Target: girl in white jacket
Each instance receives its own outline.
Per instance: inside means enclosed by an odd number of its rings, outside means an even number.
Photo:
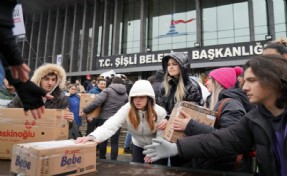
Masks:
[[[106,140],[116,133],[119,128],[125,123],[127,124],[127,130],[131,133],[132,137],[133,148],[132,153],[132,162],[144,163],[144,155],[142,154],[144,146],[152,143],[152,138],[162,137],[163,131],[157,129],[157,125],[164,119],[166,115],[166,111],[161,107],[155,103],[155,94],[153,89],[149,81],[145,80],[137,80],[134,84],[130,91],[129,98],[129,102],[122,106],[116,114],[111,117],[101,126],[87,136],[77,138],[76,143],[84,143],[91,140],[96,141],[98,144]],[[157,164],[166,164],[166,160],[162,160],[157,162]]]

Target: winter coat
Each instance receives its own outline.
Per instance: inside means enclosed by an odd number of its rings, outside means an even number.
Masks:
[[[17,3],[17,0],[6,0],[4,1],[0,1],[0,49],[0,53],[2,53],[4,57],[0,57],[1,60],[8,63],[9,66],[13,66],[22,64],[23,60],[21,54],[21,50],[19,50],[18,45],[17,46],[15,35],[14,37],[12,29],[14,26],[13,11]]]
[[[6,108],[7,106],[16,95],[16,93],[11,93],[11,92],[7,90],[7,88],[3,85],[0,89],[0,108]]]
[[[242,118],[239,123],[237,123],[231,127],[216,131],[212,133],[187,137],[177,140],[177,146],[179,151],[179,155],[184,158],[205,157],[213,158],[220,157],[228,155],[244,153],[248,152],[254,144],[256,151],[256,160],[259,167],[259,172],[264,176],[279,176],[279,168],[276,162],[273,152],[272,147],[272,143],[274,143],[274,132],[270,124],[270,119],[275,117],[271,115],[267,116],[265,114],[271,114],[263,105],[259,105],[259,107],[253,109]],[[287,136],[283,141],[283,151],[282,155],[287,156]],[[280,118],[285,118],[285,127],[286,125],[286,117],[287,109],[285,109],[285,116]]]
[[[181,70],[181,75],[182,75],[186,94],[182,101],[190,101],[200,105],[203,105],[203,100],[201,91],[200,87],[194,80],[189,78],[189,72],[188,74],[189,66],[189,62],[188,58],[185,54],[181,53],[177,53],[175,52],[165,56],[162,60],[162,65],[164,73],[167,71],[167,67],[168,59],[172,57],[173,58],[178,62]],[[171,86],[170,92],[168,96],[166,98],[165,93],[165,91],[163,86],[161,86],[161,94],[158,99],[158,104],[166,109],[168,115],[170,115],[173,108],[176,103],[174,97],[176,90],[178,82],[178,79],[171,77],[169,83]]]
[[[189,136],[206,133],[210,133],[215,131],[216,129],[220,129],[229,127],[240,121],[246,113],[252,109],[250,104],[245,93],[241,89],[233,88],[225,89],[220,92],[219,97],[219,101],[215,106],[214,111],[218,111],[219,107],[226,98],[231,98],[223,104],[221,111],[220,119],[218,123],[216,123],[213,127],[206,125],[194,120],[190,120],[184,132]],[[234,170],[235,163],[236,159],[236,155],[230,155],[232,156],[221,157],[213,160],[209,159],[199,158],[193,159],[192,164],[192,168],[208,169],[221,170]],[[241,167],[244,167],[244,171],[248,169],[247,163],[241,163]]]
[[[74,117],[74,119],[79,127],[80,126],[82,125],[82,120],[80,116],[79,115],[80,98],[77,94],[76,94],[71,94],[68,99],[69,99],[69,109],[72,113],[73,111]]]
[[[50,109],[65,109],[69,108],[69,104],[68,97],[64,95],[63,91],[61,89],[65,87],[66,78],[66,74],[63,68],[54,64],[45,64],[41,66],[40,66],[34,73],[31,79],[31,81],[35,83],[36,85],[40,86],[41,79],[48,74],[52,72],[56,74],[57,76],[57,81],[58,81],[54,88],[50,93],[54,98],[50,99],[46,99],[44,102],[45,108]],[[75,121],[74,121],[70,123],[69,124],[69,139],[71,138],[75,139],[77,137],[81,136],[77,125]],[[22,108],[23,106],[18,96],[16,96],[8,105],[8,107],[13,108]]]
[[[123,124],[127,124],[127,129],[132,136],[132,143],[137,146],[142,148],[146,145],[152,143],[152,138],[158,137],[162,137],[163,131],[156,129],[156,127],[152,130],[150,129],[148,124],[146,115],[146,111],[137,110],[139,117],[139,125],[136,130],[129,120],[129,114],[131,107],[131,98],[137,96],[147,96],[155,100],[155,97],[153,89],[150,83],[146,80],[140,80],[135,82],[135,83],[131,89],[129,96],[129,102],[127,103],[118,110],[116,114],[109,118],[103,125],[99,127],[93,132],[90,135],[96,138],[97,141],[102,142],[106,140],[116,133]],[[164,119],[166,115],[166,111],[161,107],[154,103],[154,109],[158,118],[155,121],[155,126]]]
[[[216,130],[217,129],[226,128],[233,125],[234,124],[241,120],[241,119],[246,113],[246,112],[250,111],[253,107],[248,101],[246,94],[240,89],[236,88],[232,88],[230,89],[226,89],[221,91],[219,95],[219,99],[218,103],[214,106],[214,111],[218,111],[219,105],[220,107],[222,100],[223,102],[225,98],[230,98],[223,106],[222,108],[221,115],[219,123],[215,124],[214,128],[210,126],[200,123],[199,122],[194,120],[190,120],[185,130],[185,132],[188,136],[200,134],[205,133],[210,133]]]
[[[100,89],[96,86],[94,87],[90,90],[87,92],[93,94],[98,94],[103,90]]]
[[[146,117],[146,112],[144,111],[138,111],[140,119],[140,123],[137,129],[136,130],[130,122],[128,116],[131,106],[129,102],[125,104],[125,105],[121,107],[119,111],[107,120],[103,125],[99,127],[93,132],[90,135],[94,136],[97,140],[97,141],[102,142],[106,140],[116,133],[119,128],[123,126],[123,124],[127,124],[127,129],[130,133],[132,136],[132,143],[137,146],[143,148],[144,146],[152,143],[152,139],[155,138],[162,137],[163,133],[163,131],[162,130],[158,130],[155,128],[151,131],[146,120],[145,115]],[[155,109],[157,116],[157,120],[154,125],[157,125],[161,120],[165,118],[166,114],[165,110],[161,107],[157,105],[155,105]]]
[[[98,118],[96,119],[107,119],[114,115],[128,100],[128,96],[126,92],[126,88],[125,85],[121,84],[115,84],[113,82],[110,86],[102,91],[97,95],[95,100],[82,110],[86,114],[90,114],[93,110],[100,106],[101,106],[101,112]]]

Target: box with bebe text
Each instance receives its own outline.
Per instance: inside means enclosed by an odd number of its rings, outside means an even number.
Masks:
[[[164,135],[164,139],[165,139],[171,142],[176,142],[178,138],[179,139],[185,136],[184,132],[180,131],[174,130],[173,125],[173,120],[174,118],[178,118],[182,119],[184,118],[181,114],[180,112],[181,110],[187,113],[191,118],[192,119],[204,124],[208,125],[213,127],[216,119],[216,112],[212,111],[211,110],[195,104],[195,103],[184,101],[177,103],[174,107],[171,114],[166,128],[163,135]]]
[[[37,142],[51,140],[61,140],[68,139],[68,135],[69,127],[68,122],[64,119],[64,115],[65,111],[57,109],[45,109],[45,113],[43,114],[41,119],[34,119],[29,111],[28,116],[25,116],[22,108],[4,108],[0,110],[0,143],[1,141],[0,150],[0,159],[11,159],[12,149],[13,144],[33,142]]]
[[[15,144],[13,147],[13,152],[11,164],[11,175],[18,175],[33,176],[35,175],[39,176],[58,175],[80,175],[96,171],[96,142],[89,142],[82,144],[77,144],[72,140],[62,140],[60,141],[54,141],[38,142],[22,144]]]

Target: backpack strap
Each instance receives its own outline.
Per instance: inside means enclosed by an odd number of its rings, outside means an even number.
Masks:
[[[223,108],[226,103],[232,99],[230,98],[224,98],[221,102],[218,108],[216,119],[215,124],[218,124],[220,120]]]

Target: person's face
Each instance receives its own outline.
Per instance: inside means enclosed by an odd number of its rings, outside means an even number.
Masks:
[[[262,55],[273,55],[271,54],[276,55],[280,55],[282,54],[278,53],[276,49],[270,48],[266,48],[265,50],[264,48]]]
[[[180,75],[180,67],[178,63],[177,63],[175,59],[171,58],[168,60],[167,69],[167,70],[170,76],[177,77]]]
[[[40,86],[42,88],[47,92],[48,92],[52,91],[55,86],[56,86],[57,82],[57,76],[55,75],[48,75],[46,76],[41,79]]]
[[[76,94],[77,93],[77,89],[76,86],[72,86],[71,88],[70,86],[69,93],[72,94]]]
[[[245,91],[250,103],[256,104],[261,103],[259,104],[263,104],[266,106],[274,104],[275,101],[277,96],[274,89],[266,87],[266,86],[263,87],[257,79],[255,75],[253,73],[250,67],[244,73],[244,81],[245,81],[242,89]]]
[[[239,83],[240,88],[242,88],[244,83],[244,78],[242,76],[238,76],[237,79]]]
[[[135,107],[139,110],[144,110],[147,104],[148,98],[147,96],[136,96],[134,97],[133,98],[133,103]]]
[[[81,81],[77,80],[74,82],[78,85],[81,83],[79,82]]]
[[[212,78],[211,77],[208,77],[205,85],[206,85],[207,89],[211,94],[213,89]]]
[[[106,87],[106,81],[101,81],[98,83],[98,87],[100,90],[104,90]]]

